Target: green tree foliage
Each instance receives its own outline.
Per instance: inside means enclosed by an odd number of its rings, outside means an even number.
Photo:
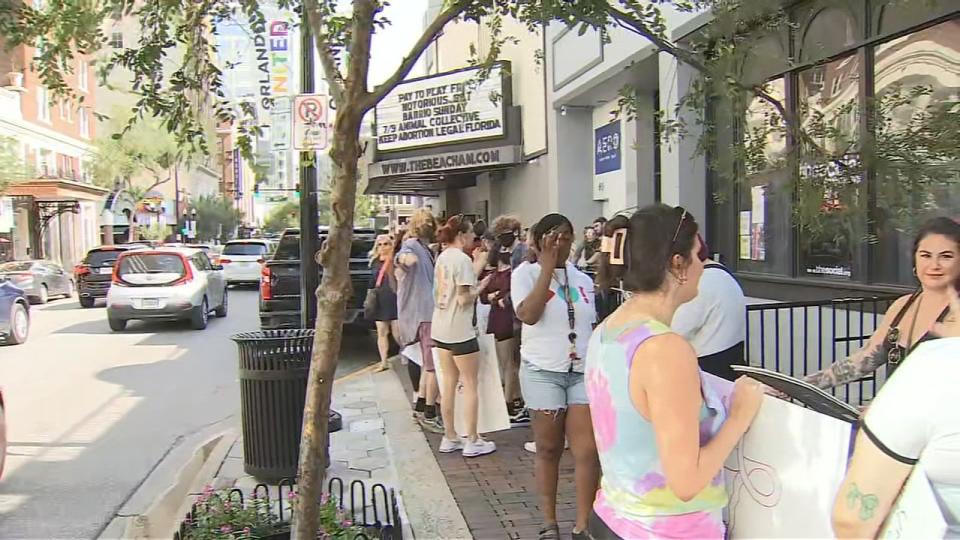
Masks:
[[[264,231],[270,233],[278,233],[287,228],[299,227],[299,202],[295,201],[289,201],[273,208],[265,219],[263,226]]]
[[[10,185],[22,181],[30,177],[31,172],[29,168],[22,159],[18,151],[19,146],[14,138],[0,137],[0,194]]]
[[[234,203],[226,197],[203,195],[189,206],[196,210],[197,230],[198,240],[207,241],[215,239],[224,240],[232,236],[242,217],[242,213],[234,207]]]

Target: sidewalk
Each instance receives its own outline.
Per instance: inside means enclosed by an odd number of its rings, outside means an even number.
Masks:
[[[403,526],[404,538],[470,538],[470,533],[436,461],[430,458],[429,443],[412,418],[407,395],[393,371],[378,373],[365,370],[337,380],[334,384],[333,407],[343,416],[343,430],[331,434],[331,465],[327,472],[327,478],[338,477],[342,479],[348,494],[350,482],[359,478],[367,484],[368,493],[373,484],[379,483],[396,490]],[[239,488],[245,493],[251,493],[259,481],[243,472],[243,441],[238,437],[220,467],[212,483],[214,489]]]
[[[543,524],[534,476],[534,455],[523,449],[524,442],[534,440],[530,427],[522,427],[483,436],[497,444],[497,451],[492,455],[469,459],[458,453],[442,454],[438,452],[441,436],[432,433],[427,435],[434,456],[473,537],[479,540],[525,539],[536,538]],[[576,518],[573,458],[567,450],[561,461],[558,488],[557,515],[562,537],[568,539]],[[413,393],[405,368],[393,371],[403,384],[408,396]]]

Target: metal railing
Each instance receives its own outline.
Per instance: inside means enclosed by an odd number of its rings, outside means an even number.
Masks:
[[[780,372],[798,378],[819,371],[855,352],[865,345],[881,322],[886,311],[897,296],[875,296],[859,298],[847,298],[816,301],[766,303],[748,305],[746,316],[745,360],[751,365]],[[854,405],[858,405],[871,399],[886,377],[882,369],[875,374],[834,389],[832,394]]]
[[[821,370],[855,352],[865,345],[881,322],[886,311],[897,297],[896,295],[795,302],[773,302],[748,305],[746,311],[745,362],[750,365],[779,372],[799,378]],[[833,389],[833,395],[853,405],[860,405],[872,398],[886,377],[884,367],[873,375]],[[601,318],[616,309],[623,301],[624,293],[620,288],[612,288],[607,296],[605,313],[600,314]]]
[[[366,483],[361,480],[355,480],[350,483],[348,492],[343,480],[334,476],[328,482],[324,493],[334,498],[343,513],[343,517],[349,519],[354,525],[362,530],[347,536],[346,540],[403,540],[403,527],[397,497],[394,489],[377,482],[368,492]],[[275,486],[276,498],[271,498],[271,486],[259,483],[248,496],[267,501],[269,506],[281,523],[288,523],[292,516],[290,494],[296,494],[296,481],[285,479]],[[198,516],[203,513],[202,502],[197,502],[192,505],[190,510],[181,522],[179,529],[173,533],[173,540],[185,540],[191,538],[191,531]],[[244,493],[239,489],[233,488],[226,493],[226,498],[233,503],[242,506],[246,505]],[[289,532],[281,532],[269,538],[289,538]]]

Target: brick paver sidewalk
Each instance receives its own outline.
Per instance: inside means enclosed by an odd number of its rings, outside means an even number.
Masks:
[[[543,523],[534,478],[534,455],[522,449],[524,442],[532,440],[532,431],[528,428],[514,428],[507,431],[490,434],[484,437],[497,443],[497,451],[491,455],[466,459],[460,453],[440,454],[438,450],[440,435],[428,434],[431,447],[456,501],[474,537],[479,540],[496,539],[535,539]],[[568,449],[561,462],[557,512],[562,538],[569,538],[575,519],[575,500],[573,459]]]

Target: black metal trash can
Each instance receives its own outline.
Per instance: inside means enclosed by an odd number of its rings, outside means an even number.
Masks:
[[[297,472],[307,381],[315,331],[311,329],[292,329],[288,330],[268,330],[235,334],[231,339],[238,345],[242,428],[245,472],[261,480],[272,481],[295,477]],[[342,422],[339,415],[331,411],[328,428],[331,432],[339,430]]]

